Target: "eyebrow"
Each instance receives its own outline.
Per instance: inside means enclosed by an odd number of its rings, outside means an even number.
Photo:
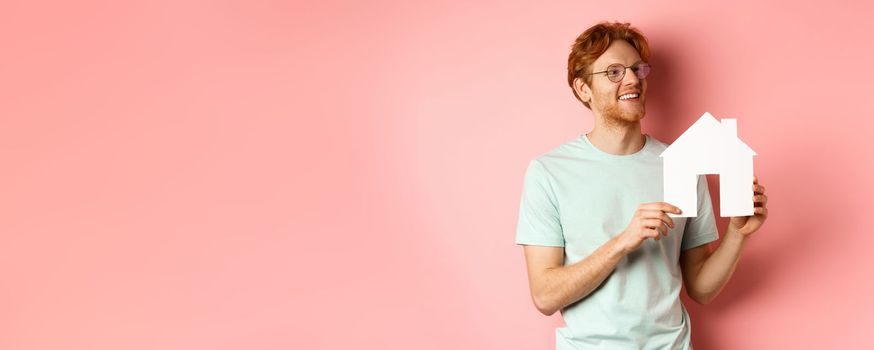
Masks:
[[[625,65],[620,62],[619,62],[613,61],[615,62],[610,63],[605,67],[601,70],[606,70],[610,65],[617,64],[622,64],[623,66]],[[633,67],[633,66],[641,63],[645,63],[642,59],[633,63],[632,65],[626,67]]]

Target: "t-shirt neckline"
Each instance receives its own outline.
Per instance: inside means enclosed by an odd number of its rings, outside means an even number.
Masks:
[[[652,143],[650,135],[644,134],[645,138],[645,142],[643,147],[641,149],[634,153],[626,155],[617,155],[608,153],[603,151],[591,143],[585,132],[579,136],[584,144],[590,148],[598,155],[603,158],[616,160],[629,159],[635,159],[641,157],[645,152],[651,145]]]

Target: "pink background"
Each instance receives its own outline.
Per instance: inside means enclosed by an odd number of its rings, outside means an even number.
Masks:
[[[628,20],[648,35],[654,54],[644,131],[670,143],[704,111],[739,120],[739,135],[758,152],[755,171],[768,190],[771,217],[748,244],[734,278],[714,303],[701,307],[683,296],[692,316],[693,344],[702,349],[806,349],[867,347],[874,318],[871,245],[872,151],[872,7],[841,1],[762,3],[754,0],[716,3],[639,1],[557,2],[454,1],[441,4],[373,1],[161,1],[4,2],[0,7],[0,153],[4,167],[0,182],[0,349],[549,349],[561,316],[542,317],[530,302],[521,248],[513,244],[524,167],[530,159],[592,128],[592,117],[565,85],[565,64],[570,43],[584,29],[600,20]]]

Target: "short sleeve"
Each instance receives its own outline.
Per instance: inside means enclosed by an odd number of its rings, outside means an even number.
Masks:
[[[516,244],[545,246],[564,247],[565,243],[560,221],[559,208],[548,173],[542,163],[536,159],[530,162],[525,175],[517,226]]]
[[[697,247],[714,241],[718,239],[718,233],[708,186],[705,175],[698,175],[697,191],[698,207],[697,211],[698,215],[688,219],[684,232],[681,249],[685,250]]]

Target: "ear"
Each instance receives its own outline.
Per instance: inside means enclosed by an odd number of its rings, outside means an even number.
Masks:
[[[582,78],[575,78],[574,83],[574,88],[580,98],[585,102],[590,103],[592,97],[591,96],[592,92],[588,85],[584,82]]]

